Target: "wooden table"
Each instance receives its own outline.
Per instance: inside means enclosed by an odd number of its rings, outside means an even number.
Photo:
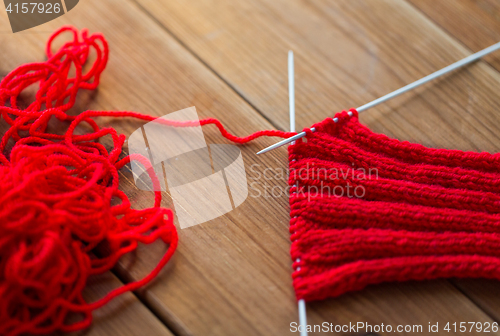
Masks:
[[[75,9],[58,19],[25,32],[11,34],[4,8],[0,25],[0,69],[2,77],[19,64],[44,60],[44,43],[52,31],[65,23],[103,32],[110,43],[110,60],[97,93],[81,93],[76,109],[133,110],[160,116],[194,105],[201,117],[218,117],[233,134],[242,136],[261,129],[288,129],[287,50],[294,49],[296,62],[296,105],[298,130],[344,109],[359,106],[500,40],[500,1],[496,0],[301,0],[248,0],[244,1],[206,0],[82,0]],[[174,258],[156,281],[143,290],[125,295],[95,313],[94,325],[81,335],[288,335],[290,322],[297,321],[297,308],[291,283],[288,200],[285,194],[278,197],[250,197],[239,207],[226,215],[200,225],[179,231],[180,245]],[[433,147],[495,152],[500,151],[500,52],[477,63],[362,114],[360,120],[374,131]],[[425,331],[429,323],[500,321],[500,282],[484,280],[439,280],[433,281],[383,284],[337,298],[308,304],[308,319],[311,324],[327,322],[339,324],[361,321],[372,324],[411,325],[422,324]],[[165,249],[164,243],[139,248],[138,253],[122,260],[113,272],[92,280],[88,287],[88,299],[94,300],[121,283],[141,278],[153,267]],[[241,148],[246,166],[256,165],[246,173],[249,182],[266,168],[283,169],[287,167],[286,148],[281,148],[258,158],[253,154],[276,140],[260,139]],[[122,187],[137,207],[152,206],[152,194],[135,188],[130,170],[122,169]],[[111,125],[127,135],[142,125],[138,122],[100,118],[98,124]],[[204,130],[208,143],[225,143],[214,126],[206,126]],[[271,179],[260,182],[284,188],[287,182],[282,179]],[[166,195],[164,206],[172,206],[171,199]]]

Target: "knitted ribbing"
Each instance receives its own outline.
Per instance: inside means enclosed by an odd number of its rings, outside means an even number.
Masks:
[[[453,277],[480,277],[500,279],[500,260],[497,256],[500,243],[500,156],[496,154],[467,152],[457,150],[433,149],[373,133],[359,122],[356,110],[352,110],[352,118],[345,111],[336,115],[338,123],[329,118],[315,125],[315,133],[306,128],[306,140],[301,139],[289,147],[290,177],[291,232],[294,288],[298,299],[318,300],[361,289],[367,285],[390,281],[418,280]]]

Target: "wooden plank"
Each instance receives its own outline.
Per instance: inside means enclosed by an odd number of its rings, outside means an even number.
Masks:
[[[493,0],[409,0],[409,2],[424,13],[447,32],[473,51],[478,51],[500,41],[500,2]],[[485,60],[498,70],[500,70],[500,61],[498,57],[490,56]]]
[[[497,281],[489,279],[454,279],[454,284],[466,294],[477,305],[493,318],[497,321],[500,321],[500,300],[498,300],[498,294],[500,294],[500,290]]]
[[[153,315],[151,311],[139,301],[135,295],[131,293],[127,293],[117,298],[116,298],[103,307],[97,310],[93,314],[93,323],[90,328],[78,332],[66,334],[69,335],[84,335],[93,336],[116,335],[128,335],[132,336],[149,335],[161,335],[166,336],[173,335],[157,317]],[[89,302],[94,302],[112,290],[122,285],[122,282],[110,272],[91,278],[84,291],[85,299]]]
[[[467,50],[406,3],[398,1],[338,1],[334,2],[312,1],[249,1],[245,2],[203,1],[184,2],[139,0],[140,4],[175,36],[270,120],[276,126],[287,129],[286,51],[291,48],[296,52],[298,126],[307,126],[343,108],[360,105],[421,77],[467,55]],[[498,101],[499,75],[485,63],[479,63],[419,90],[373,110],[361,117],[374,130],[399,138],[423,143],[430,146],[476,150],[498,151]],[[334,320],[341,322],[355,321],[361,317],[374,321],[417,323],[470,320],[476,313],[484,319],[489,319],[446,281],[428,283],[376,286],[362,292],[310,305],[309,313],[310,321]],[[258,314],[270,307],[260,305],[251,310],[255,323],[267,324]],[[171,296],[153,288],[147,295],[157,295],[161,302],[171,302]],[[284,332],[285,325],[276,314],[271,325],[279,325],[271,331]],[[194,317],[188,328],[194,332],[202,332]],[[158,301],[157,311],[168,316]],[[231,320],[225,328],[235,328],[235,322]],[[221,287],[231,288],[231,284],[221,283]],[[239,291],[241,298],[247,298],[245,292]]]
[[[266,2],[253,1],[236,5],[218,1],[198,1],[189,6],[173,1],[160,2],[143,0],[139,2],[188,47],[279,127],[285,130],[288,126],[286,75],[286,53],[290,48],[296,52],[297,108],[297,120],[299,128],[308,126],[342,109],[359,106],[466,56],[469,52],[406,3],[398,1],[342,1],[332,2],[312,1],[308,2],[288,1],[285,7],[281,1]],[[495,87],[498,83],[498,74],[482,62],[449,76],[445,79],[398,98],[363,115],[362,120],[376,131],[428,145],[466,149],[493,151],[498,147],[491,142],[498,138],[489,126],[498,125],[497,113],[492,113],[497,107]],[[440,132],[430,132],[436,125],[440,125]],[[474,136],[461,136],[470,133]]]
[[[280,197],[258,198],[250,197],[242,206],[225,216],[180,232],[181,244],[175,258],[168,268],[142,295],[144,300],[177,334],[224,335],[287,334],[290,322],[297,320],[296,305],[291,286],[290,271],[287,197]],[[232,132],[241,135],[272,126],[222,81],[130,2],[86,0],[67,15],[40,28],[44,32],[66,22],[104,32],[110,41],[112,50],[111,59],[98,93],[88,98],[80,107],[95,109],[129,109],[147,112],[159,116],[194,104],[202,116],[214,116],[222,119]],[[333,300],[312,304],[309,308],[310,322],[348,323],[355,321],[422,324],[432,321],[489,320],[486,316],[445,280],[425,283],[375,286],[364,291]],[[228,62],[226,71],[217,68],[201,53],[196,53],[277,125],[286,128],[286,50],[290,47],[272,32],[277,28],[285,32],[283,22],[277,21],[275,26],[255,27],[246,16],[268,11],[257,6],[242,11],[235,22],[249,23],[258,38],[228,34],[229,39],[239,39],[239,44],[218,44],[213,48],[227,46],[215,53]],[[366,69],[378,68],[372,77],[360,84],[345,82],[348,86],[355,86],[350,97],[342,97],[341,91],[335,92],[333,82],[340,91],[343,77],[337,79],[319,66],[329,64],[325,55],[321,64],[309,56],[317,53],[307,44],[300,48],[300,115],[302,126],[310,124],[311,119],[323,117],[350,101],[363,101],[437,65],[416,63],[400,79],[392,73],[383,77],[384,71],[391,68],[377,58]],[[1,36],[2,45],[7,50],[14,50],[16,57],[1,65],[2,71],[27,60],[39,59],[46,33],[38,35],[23,35],[22,44],[19,37]],[[135,257],[121,262],[120,276],[126,280],[139,278],[149,271],[166,247],[159,243],[139,249]],[[265,167],[286,168],[285,149],[257,159],[253,155],[257,148],[270,144],[270,140],[259,140],[257,144],[242,147],[246,165],[259,164],[254,170],[262,174]],[[151,206],[151,194],[135,189],[129,173],[125,170],[123,188],[137,207]],[[200,21],[188,29],[204,29],[211,24],[203,14],[206,8],[194,2],[183,6]],[[418,133],[409,133],[412,111],[407,106],[401,123],[406,123],[406,130],[400,130],[395,123],[385,127],[395,134],[418,137]],[[259,53],[262,63],[247,64],[246,53],[223,55],[236,46]],[[129,135],[141,123],[99,119],[100,123],[110,124]],[[221,142],[220,137],[212,127],[205,130],[208,142]],[[231,17],[223,7],[220,13],[221,34],[233,25],[224,26],[225,20]],[[403,25],[413,21],[413,12],[403,6],[404,17],[399,20]],[[294,2],[291,7],[295,14],[290,19],[300,18],[304,9]],[[399,5],[387,2],[388,16],[397,14]],[[412,107],[427,106],[426,101],[416,95]],[[379,109],[377,114],[394,118],[396,111]],[[271,186],[287,186],[282,179],[265,181]],[[310,34],[320,36],[326,29],[314,25]],[[487,68],[480,64],[477,76],[482,81]],[[444,55],[450,59],[466,52],[456,48],[453,53]],[[351,52],[341,57],[350,62],[358,54]],[[179,25],[186,14],[172,21],[172,25]],[[257,174],[249,169],[247,178],[256,178]],[[274,11],[263,18],[276,20]],[[450,140],[446,135],[435,136],[442,141]],[[386,45],[384,56],[389,57],[391,49]],[[397,58],[387,58],[383,61],[391,64]],[[395,35],[401,27],[395,26],[391,30]],[[455,133],[450,132],[457,141],[462,138]],[[242,79],[237,81],[227,71]],[[436,109],[426,114],[434,117]],[[341,74],[341,61],[339,66],[336,74]],[[377,125],[372,114],[371,125]],[[332,20],[323,18],[322,25]],[[380,85],[373,89],[376,78]],[[303,18],[315,22],[316,17]],[[435,99],[439,102],[447,92]]]

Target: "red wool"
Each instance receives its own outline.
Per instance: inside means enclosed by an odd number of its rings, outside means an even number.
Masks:
[[[89,35],[84,30],[81,39],[74,28],[66,27],[53,34],[47,45],[48,62],[23,65],[6,76],[0,84],[0,109],[2,117],[11,126],[3,135],[0,147],[0,335],[7,335],[51,333],[57,330],[74,331],[88,326],[92,319],[91,312],[116,296],[144,285],[154,278],[171,257],[177,247],[177,235],[171,210],[160,208],[161,194],[156,194],[153,209],[133,210],[127,196],[118,189],[119,181],[118,170],[132,159],[138,160],[148,167],[149,163],[144,157],[129,157],[119,160],[125,138],[111,128],[99,128],[89,116],[106,113],[84,113],[76,118],[64,113],[73,106],[79,89],[95,89],[108,58],[108,45],[101,34]],[[87,304],[81,295],[89,276],[103,273],[111,269],[122,255],[135,249],[139,243],[148,244],[160,238],[170,245],[168,250],[154,270],[142,280],[127,284],[113,291],[97,302]],[[51,116],[71,124],[64,136],[46,132]],[[20,97],[24,90],[33,83],[39,85],[35,101],[25,108],[20,107]],[[73,33],[73,39],[52,56],[51,45],[54,38],[66,31]],[[89,124],[94,132],[75,136],[72,131],[82,122]],[[109,150],[97,141],[102,136],[111,136],[114,146]],[[97,58],[85,74],[82,69],[92,51]],[[68,324],[67,317],[76,313],[82,317],[76,323]],[[103,256],[92,252],[98,246],[106,246],[107,251]],[[159,183],[153,174],[152,179]]]
[[[177,246],[178,238],[171,209],[160,208],[161,192],[155,192],[154,207],[141,210],[133,210],[128,198],[119,188],[119,169],[133,160],[139,160],[148,171],[156,191],[161,188],[149,161],[142,156],[134,155],[120,159],[126,137],[112,128],[100,128],[92,118],[101,116],[131,117],[151,122],[157,118],[128,111],[87,111],[75,117],[65,113],[74,105],[77,93],[80,89],[95,90],[108,59],[108,44],[101,34],[90,34],[84,29],[80,37],[75,27],[63,27],[52,35],[47,44],[47,62],[21,65],[0,82],[0,116],[11,126],[4,134],[0,143],[0,335],[45,334],[60,330],[68,332],[88,327],[92,320],[92,311],[102,306],[118,295],[137,289],[151,281],[169,261]],[[157,266],[142,280],[123,285],[96,302],[88,303],[81,296],[89,276],[109,271],[121,256],[136,249],[139,243],[149,244],[161,238],[169,247]],[[225,138],[237,143],[245,143],[263,135],[285,137],[296,134],[278,131],[263,131],[241,138],[229,134],[217,119],[199,120],[200,125],[215,124]],[[23,91],[34,83],[39,86],[34,102],[24,108],[20,107]],[[47,132],[48,124],[52,118],[69,124],[67,131],[61,135]],[[50,50],[55,38],[66,32],[72,34],[73,39],[62,46],[54,55]],[[75,128],[83,123],[89,125],[94,132],[79,135],[74,134]],[[176,127],[198,126],[198,122],[160,121]],[[99,143],[99,138],[109,136],[114,143],[110,149]],[[68,318],[76,314],[82,316],[77,323],[69,323]],[[86,64],[91,54],[96,58],[93,64]],[[104,252],[94,252],[97,246],[105,247]]]
[[[390,281],[418,280],[453,277],[479,277],[500,279],[500,260],[497,255],[500,244],[500,155],[427,148],[421,145],[398,141],[373,132],[359,123],[356,109],[350,118],[345,111],[338,114],[338,124],[330,118],[314,126],[317,132],[307,131],[307,142],[300,140],[289,147],[290,179],[291,230],[294,287],[298,299],[320,300],[363,288],[367,285]]]

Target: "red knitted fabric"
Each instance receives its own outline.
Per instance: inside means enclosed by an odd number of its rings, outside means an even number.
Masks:
[[[290,187],[292,256],[294,269],[293,277],[297,298],[309,301],[333,297],[380,282],[431,279],[449,277],[479,277],[500,279],[500,260],[497,255],[500,244],[500,155],[427,148],[421,145],[398,141],[372,132],[360,124],[355,109],[352,118],[345,112],[337,114],[338,124],[330,118],[314,126],[317,132],[307,131],[307,142],[300,140],[289,147],[290,169]]]
[[[124,292],[137,289],[151,281],[168,261],[176,249],[178,239],[171,209],[160,208],[161,192],[155,192],[154,207],[141,210],[133,210],[128,198],[119,188],[119,169],[132,160],[139,160],[148,171],[156,190],[160,190],[158,180],[148,160],[141,156],[123,157],[124,135],[111,128],[100,128],[91,117],[105,116],[137,118],[148,121],[156,118],[126,111],[86,111],[76,117],[65,113],[74,105],[78,89],[95,89],[108,60],[108,44],[101,34],[89,35],[85,29],[80,36],[74,27],[64,27],[56,32],[47,43],[47,62],[22,65],[10,73],[0,83],[0,115],[10,126],[0,141],[0,335],[45,334],[57,331],[73,331],[90,326],[93,311]],[[86,303],[81,295],[89,276],[103,273],[111,269],[122,255],[136,249],[139,243],[149,244],[161,238],[169,247],[157,266],[144,279],[124,285],[94,303]],[[244,138],[236,137],[228,133],[217,119],[200,120],[201,125],[215,124],[224,136],[234,142],[244,143],[263,135],[286,137],[295,134],[278,131],[262,131]],[[52,55],[51,48],[52,41],[63,32],[70,32],[73,38]],[[40,86],[31,105],[24,106],[21,97],[32,84]],[[48,131],[49,123],[57,120],[70,126],[64,134],[55,134]],[[92,131],[78,135],[74,134],[76,128],[83,123],[89,125]],[[168,125],[188,127],[198,122],[179,122],[160,120]],[[98,139],[106,136],[112,140],[112,146],[103,146]],[[78,322],[69,324],[68,317],[75,314],[82,315]],[[87,64],[92,54],[95,60],[92,64]]]

